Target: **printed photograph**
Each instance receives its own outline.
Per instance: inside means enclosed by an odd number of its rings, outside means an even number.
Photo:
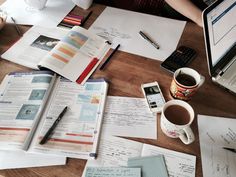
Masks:
[[[46,36],[41,35],[30,45],[33,47],[39,48],[43,50],[50,51],[55,47],[60,40],[58,39],[51,38]]]

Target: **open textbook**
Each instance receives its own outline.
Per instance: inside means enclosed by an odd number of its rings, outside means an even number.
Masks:
[[[91,80],[87,82],[82,86],[68,80],[62,77],[58,77],[50,71],[35,71],[24,73],[11,73],[5,77],[0,87],[0,149],[5,150],[24,150],[30,152],[44,153],[64,156],[68,157],[81,158],[87,159],[96,157],[96,153],[100,131],[108,84],[103,80]],[[69,108],[57,126],[49,140],[43,146],[39,143],[65,106]]]
[[[12,62],[29,67],[35,69],[46,68],[51,70],[59,74],[72,81],[80,84],[84,84],[84,83],[96,68],[99,64],[105,55],[108,51],[110,47],[109,43],[104,39],[94,34],[83,28],[77,26],[69,30],[57,28],[47,28],[36,26],[34,26],[28,30],[19,41],[18,41],[9,49],[4,53],[1,57]]]

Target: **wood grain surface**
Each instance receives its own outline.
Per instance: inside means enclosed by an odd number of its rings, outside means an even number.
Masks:
[[[108,95],[138,97],[143,97],[140,87],[141,83],[146,83],[154,81],[158,81],[166,100],[172,99],[169,93],[169,89],[172,75],[160,67],[160,62],[143,57],[119,51],[118,51],[107,65],[102,72],[98,68],[92,76],[92,78],[96,78],[105,77],[110,82]],[[236,118],[236,111],[235,107],[236,103],[236,97],[215,84],[213,84],[208,74],[203,33],[202,28],[198,27],[195,23],[188,22],[178,45],[185,45],[194,48],[197,52],[197,56],[189,67],[193,68],[203,75],[206,79],[203,85],[189,103],[194,108],[195,114],[199,114],[229,117]],[[66,165],[60,166],[39,167],[7,170],[0,170],[0,177],[76,177],[81,176],[86,162],[85,160],[75,159],[69,158]],[[158,125],[158,140],[153,140],[133,138],[131,139],[134,140],[162,147],[169,149],[187,153],[197,156],[196,171],[196,177],[203,177],[202,172],[200,150],[196,115],[192,125],[192,126],[196,139],[191,145],[185,145],[178,139],[172,139],[167,137],[161,132],[159,124],[160,114],[157,115]],[[4,52],[19,39],[19,37],[13,25],[7,24],[0,32],[0,55]],[[0,58],[0,82],[7,73],[14,71],[26,71],[31,69],[7,61]],[[104,9],[106,7],[98,4],[93,4],[89,10],[93,10],[92,14],[85,24],[84,28],[88,28]],[[31,27],[28,26],[20,26],[20,29],[25,32]],[[87,12],[77,7],[75,10],[81,14]],[[0,0],[0,3],[4,1]]]

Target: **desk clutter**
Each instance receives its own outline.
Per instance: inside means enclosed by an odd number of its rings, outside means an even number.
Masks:
[[[229,176],[233,177],[236,173],[236,158],[235,154],[236,130],[235,119],[194,114],[194,109],[187,102],[174,99],[163,103],[163,109],[159,110],[161,119],[159,127],[157,121],[157,112],[151,112],[147,101],[155,100],[153,94],[149,94],[146,98],[115,96],[108,96],[109,81],[102,79],[89,79],[111,48],[117,46],[104,63],[103,68],[117,49],[150,58],[163,60],[174,51],[185,26],[185,22],[107,7],[88,30],[80,26],[90,17],[93,11],[88,11],[87,15],[73,14],[74,4],[70,1],[59,0],[55,3],[48,1],[45,7],[40,11],[35,12],[32,18],[40,19],[34,22],[29,17],[29,12],[25,10],[25,4],[22,0],[18,0],[19,6],[13,6],[13,0],[9,0],[0,7],[15,19],[15,24],[34,25],[13,45],[0,57],[35,70],[30,72],[13,72],[6,75],[0,86],[0,169],[6,169],[36,167],[55,165],[65,165],[67,157],[87,160],[83,173],[83,177],[153,177],[195,177],[197,157],[193,154],[174,151],[169,147],[165,148],[128,139],[126,138],[138,138],[158,140],[157,132],[158,128],[162,128],[163,133],[172,138],[180,138],[185,146],[195,140],[193,132],[190,127],[195,117],[197,118],[199,133],[202,165],[204,177],[222,177]],[[180,68],[174,76],[173,81],[186,70],[191,70],[191,74],[199,86],[203,84],[204,80],[200,74],[189,68]],[[173,93],[183,95],[188,98],[188,93],[184,93],[182,88],[174,89]],[[171,119],[176,113],[187,116],[179,121]],[[152,34],[152,41],[149,37],[143,40],[139,33],[142,30],[146,37]],[[151,23],[156,25],[152,30],[144,27]],[[48,10],[50,6],[57,8],[57,12]],[[157,37],[158,31],[166,31],[166,33]],[[24,18],[20,19],[19,9],[21,8]],[[149,45],[146,40],[153,42],[159,45]],[[128,23],[133,24],[134,28],[127,27]],[[163,27],[166,23],[170,24],[168,28]],[[129,44],[135,42],[135,46]]]

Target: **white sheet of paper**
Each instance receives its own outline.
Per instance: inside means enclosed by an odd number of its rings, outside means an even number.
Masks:
[[[236,153],[224,149],[221,147],[228,147],[236,149],[236,119],[233,119],[221,117],[217,117],[202,115],[198,115],[198,124],[199,134],[201,153],[203,173],[204,177],[236,177]]]
[[[98,153],[98,158],[95,160],[89,160],[87,161],[85,169],[88,167],[110,167],[127,166],[128,158],[134,157],[147,156],[163,154],[165,159],[168,172],[168,174],[171,174],[171,177],[177,177],[181,176],[188,177],[195,177],[196,156],[191,155],[170,150],[138,142],[130,140],[112,136],[104,135],[104,133],[101,137]],[[83,174],[85,174],[85,170]]]
[[[22,151],[0,151],[0,169],[7,169],[18,168],[37,167],[43,166],[58,165],[65,165],[66,163],[66,157],[40,154],[27,153]]]
[[[25,0],[8,0],[0,6],[0,10],[1,9],[6,12],[8,16],[7,21],[9,23],[13,23],[10,17],[14,18],[17,24],[28,25],[37,25],[45,27],[56,27],[62,20],[72,9],[75,5],[71,0],[48,0],[46,4],[46,7],[41,10],[37,10],[30,7],[23,1]]]
[[[121,45],[120,50],[134,54],[140,55],[149,58],[162,61],[168,57],[176,48],[186,23],[185,21],[180,21],[156,16],[129,11],[110,7],[106,7],[106,8],[89,29],[91,31],[98,35],[103,37],[113,43],[113,49],[119,42]],[[147,34],[152,40],[156,42],[160,45],[160,49],[158,50],[148,42],[142,38],[139,32],[140,30]]]
[[[148,106],[144,98],[121,97],[117,96],[108,96],[106,104],[102,128],[104,133],[106,134],[118,136],[134,137],[143,138],[157,139],[157,121],[156,114],[152,114],[148,108]]]

